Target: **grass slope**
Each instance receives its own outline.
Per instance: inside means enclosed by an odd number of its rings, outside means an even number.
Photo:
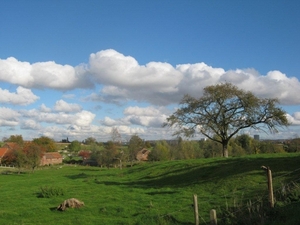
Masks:
[[[193,194],[197,194],[199,207],[200,223],[209,222],[209,211],[214,208],[219,212],[221,208],[250,200],[254,201],[260,196],[267,197],[266,173],[259,167],[263,165],[271,167],[273,177],[273,184],[275,192],[281,188],[283,183],[299,180],[300,154],[274,154],[272,155],[258,155],[239,158],[230,158],[226,159],[220,158],[148,163],[143,163],[121,170],[79,166],[45,167],[32,173],[26,172],[19,175],[14,172],[8,173],[8,169],[0,169],[0,224],[18,224],[29,225],[60,224],[64,225],[73,224],[135,225],[177,224],[194,225],[193,205]],[[70,198],[76,198],[85,203],[84,207],[77,209],[69,209],[64,212],[53,210],[64,200]],[[296,215],[289,219],[288,215],[293,215],[293,210],[299,210],[299,203],[281,208],[283,214],[281,218],[284,224],[298,224],[300,220]],[[64,190],[65,195],[46,198],[40,198],[40,188],[45,186]]]

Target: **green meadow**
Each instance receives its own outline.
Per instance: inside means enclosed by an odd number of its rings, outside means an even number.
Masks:
[[[261,169],[262,165],[269,166],[272,171],[273,177],[274,195],[277,200],[275,207],[272,211],[268,210],[264,224],[300,224],[298,195],[294,193],[289,202],[281,198],[284,185],[293,184],[295,188],[299,178],[300,160],[300,154],[269,154],[267,155],[258,155],[236,158],[217,158],[175,161],[142,163],[126,167],[121,170],[116,168],[104,168],[73,165],[50,166],[40,168],[33,173],[29,171],[23,171],[19,175],[15,169],[5,168],[0,168],[0,224],[13,225],[58,225],[76,224],[81,225],[99,224],[110,225],[140,225],[175,224],[190,225],[194,224],[193,194],[197,195],[198,201],[200,224],[209,224],[209,213],[211,209],[217,209],[218,224],[229,224],[239,217],[234,213],[249,207],[249,203],[258,208],[254,204],[268,198],[268,194],[266,172]],[[56,207],[68,198],[76,198],[85,204],[82,208],[57,211]],[[51,196],[42,196],[41,189],[61,190],[59,194]]]

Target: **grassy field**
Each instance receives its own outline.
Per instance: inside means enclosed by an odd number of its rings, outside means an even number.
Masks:
[[[97,224],[111,225],[124,224],[128,225],[175,224],[190,225],[194,224],[193,205],[193,195],[197,193],[199,209],[200,224],[209,224],[209,213],[210,209],[216,209],[218,216],[221,209],[250,201],[254,202],[259,198],[268,196],[267,192],[266,173],[259,167],[263,165],[268,166],[272,169],[274,190],[281,190],[283,184],[299,180],[300,154],[274,154],[272,155],[257,155],[238,158],[219,158],[149,163],[142,163],[122,170],[68,165],[41,168],[32,173],[26,171],[19,175],[12,169],[0,168],[0,224],[31,225],[59,224],[63,225],[72,224],[84,225]],[[289,214],[293,215],[292,209],[299,210],[299,205],[297,201],[293,206],[283,204],[278,210],[283,213],[280,217],[282,223],[278,221],[271,224],[299,224],[300,218],[296,215],[288,219]],[[69,209],[63,213],[54,209],[67,198],[76,198],[85,203],[84,207],[77,209]],[[41,197],[41,190],[44,187],[64,190],[64,195],[47,198]]]

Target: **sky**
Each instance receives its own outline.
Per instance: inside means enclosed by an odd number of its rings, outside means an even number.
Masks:
[[[242,132],[251,135],[257,134],[266,139],[285,139],[299,137],[300,133],[300,41],[300,1],[296,0],[256,0],[248,1],[232,0],[228,1],[180,0],[141,1],[137,0],[33,0],[29,1],[17,0],[0,0],[0,139],[15,135],[22,135],[25,140],[46,136],[58,141],[65,139],[81,141],[91,136],[100,141],[111,140],[111,128],[117,128],[123,140],[127,142],[134,133],[146,140],[172,139],[172,129],[162,127],[162,123],[178,108],[178,104],[185,94],[201,97],[204,87],[224,82],[229,82],[244,90],[249,91],[262,98],[278,98],[280,105],[287,113],[291,126],[280,129],[277,134],[261,133],[252,129]]]

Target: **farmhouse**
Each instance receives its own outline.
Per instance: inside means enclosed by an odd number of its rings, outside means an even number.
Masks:
[[[148,149],[144,148],[139,151],[138,152],[136,156],[136,159],[139,161],[148,161],[148,156],[150,152]]]
[[[62,161],[63,159],[61,154],[57,152],[45,152],[47,153],[43,153],[41,160],[40,166],[41,164],[41,166],[46,165],[62,164]]]
[[[13,150],[20,148],[18,144],[16,143],[10,142],[6,142],[8,143],[5,143],[3,147],[0,148],[0,164],[2,160],[5,155]]]

